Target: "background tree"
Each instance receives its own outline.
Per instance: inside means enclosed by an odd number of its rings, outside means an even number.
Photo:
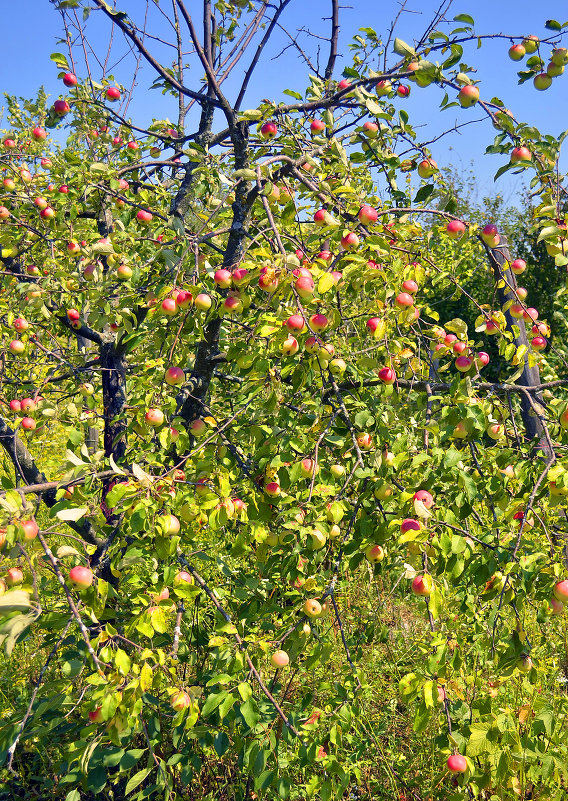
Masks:
[[[500,170],[530,176],[534,232],[560,272],[567,265],[563,185],[556,168],[561,142],[513,118],[501,101],[475,84],[463,49],[484,42],[465,13],[448,22],[441,10],[412,45],[365,27],[353,40],[351,66],[338,66],[339,4],[332,0],[324,53],[309,54],[290,36],[310,70],[305,91],[288,90],[292,102],[267,101],[245,110],[246,96],[290,0],[275,5],[203,1],[198,23],[183,0],[127,14],[100,0],[59,2],[69,54],[53,54],[66,92],[52,104],[11,99],[0,159],[4,177],[0,209],[2,348],[0,443],[3,447],[0,630],[8,681],[0,743],[7,793],[21,797],[233,798],[564,798],[566,696],[558,680],[566,664],[565,498],[566,360],[522,292],[514,277],[527,267],[493,222],[465,216],[435,161],[435,142],[422,141],[403,104],[410,91],[440,92],[441,104],[480,108],[498,134],[487,150],[504,157]],[[156,119],[146,129],[128,117],[128,94],[89,45],[90,14],[124,40],[172,99],[176,122]],[[511,58],[528,56],[519,77],[542,89],[564,71],[563,25],[549,19],[546,39],[513,37]],[[488,337],[495,338],[495,371],[486,379]],[[447,307],[448,293],[460,294],[464,312]]]

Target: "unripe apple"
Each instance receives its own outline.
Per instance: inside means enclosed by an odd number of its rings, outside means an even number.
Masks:
[[[190,695],[186,692],[182,690],[178,690],[171,696],[170,701],[170,705],[176,712],[180,712],[187,708],[191,705],[191,699]]]
[[[438,166],[436,162],[432,159],[425,159],[420,161],[418,165],[418,173],[421,178],[426,179],[432,177],[438,170]]]
[[[427,573],[421,575],[417,575],[413,580],[411,586],[412,592],[416,595],[424,597],[429,597],[433,590],[433,581],[431,575]]]
[[[325,535],[318,529],[313,529],[311,532],[311,546],[314,551],[320,550],[325,547],[327,541]]]
[[[382,97],[390,93],[392,89],[392,83],[388,80],[382,80],[377,83],[375,88],[377,93],[378,97]]]
[[[458,97],[458,101],[463,108],[468,108],[473,106],[479,101],[479,90],[477,86],[469,85],[465,85],[460,90]]]
[[[284,341],[281,346],[281,351],[283,355],[287,356],[294,355],[298,352],[299,348],[299,344],[295,337],[289,335]]]
[[[318,467],[315,461],[309,458],[301,460],[300,467],[300,473],[304,478],[310,477],[318,472]]]
[[[393,495],[393,490],[392,486],[387,483],[383,483],[374,490],[374,494],[375,498],[381,501],[386,500]]]
[[[89,711],[88,714],[89,721],[92,723],[99,723],[103,721],[102,711],[102,707],[99,706],[94,710]]]
[[[458,220],[452,220],[446,224],[446,231],[448,235],[451,239],[460,239],[466,231],[466,226],[462,221]]]
[[[372,544],[367,547],[365,551],[365,555],[368,561],[372,563],[381,562],[384,558],[384,548],[380,545],[374,545]]]
[[[364,451],[367,451],[371,449],[373,445],[373,441],[371,435],[368,433],[360,433],[356,438],[357,443],[360,449]]]
[[[156,521],[157,524],[164,536],[173,536],[179,533],[180,529],[180,521],[174,514],[166,514],[158,517]]]
[[[198,437],[203,436],[207,431],[207,425],[205,421],[201,418],[197,418],[191,422],[189,428],[190,432],[193,436]]]
[[[547,66],[546,74],[553,78],[559,76],[563,74],[565,69],[563,65],[559,65],[552,61],[551,60]]]
[[[18,585],[22,583],[24,578],[23,571],[17,567],[13,567],[8,570],[5,579],[6,585],[10,588]]]
[[[185,584],[194,585],[194,578],[190,573],[186,571],[180,570],[174,578],[174,586],[182,586]]]
[[[505,433],[504,426],[497,423],[493,423],[487,426],[486,432],[488,436],[492,439],[496,441],[502,438]]]
[[[551,86],[552,82],[552,77],[547,73],[539,73],[533,80],[533,84],[536,89],[540,91],[545,91]]]
[[[368,205],[363,205],[358,214],[358,219],[362,224],[367,225],[376,222],[378,218],[378,214],[375,208]]]
[[[334,478],[338,478],[342,477],[345,473],[345,468],[343,465],[339,464],[335,464],[330,466],[330,471],[334,477]]]
[[[375,122],[367,121],[363,124],[363,128],[365,132],[370,139],[375,139],[378,134],[379,127]]]
[[[518,659],[516,663],[516,667],[519,672],[523,674],[528,674],[533,667],[533,663],[531,657],[525,654]]]
[[[88,588],[93,583],[94,575],[91,569],[81,565],[77,565],[70,570],[69,575],[69,581],[77,588],[82,590]]]
[[[151,408],[146,412],[145,417],[146,423],[152,427],[158,427],[162,425],[164,421],[164,414],[160,409],[156,408]]]
[[[79,392],[85,397],[92,396],[95,391],[93,384],[86,382],[79,385]]]
[[[283,650],[277,650],[272,654],[271,658],[271,662],[272,666],[278,669],[285,667],[289,664],[290,660],[288,654]]]
[[[455,754],[448,757],[447,762],[447,767],[450,773],[454,774],[458,774],[466,772],[468,767],[466,758],[459,754]]]
[[[277,126],[272,122],[265,122],[260,129],[260,134],[263,139],[271,140],[275,138],[278,132]]]
[[[338,358],[335,358],[330,361],[329,366],[331,373],[335,375],[342,376],[345,372],[347,368],[346,362],[342,359]]]
[[[322,613],[322,606],[318,600],[314,599],[309,599],[304,603],[303,610],[304,614],[309,617],[313,619],[319,617]]]
[[[116,273],[116,277],[120,280],[124,281],[128,280],[132,277],[133,273],[132,269],[128,265],[120,264],[117,268]]]
[[[519,61],[523,59],[526,53],[525,47],[521,44],[517,44],[510,47],[508,53],[511,60],[515,61]]]
[[[205,311],[209,310],[212,304],[212,300],[210,296],[204,293],[200,293],[195,297],[194,304],[197,309],[201,311]]]

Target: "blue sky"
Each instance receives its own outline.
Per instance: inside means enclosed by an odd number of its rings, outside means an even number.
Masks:
[[[60,15],[47,0],[23,0],[19,3],[4,3],[2,9],[4,35],[1,80],[2,91],[23,96],[33,96],[40,85],[55,97],[64,90],[49,56],[54,51],[67,52],[59,40],[63,31]],[[556,136],[568,127],[568,73],[556,79],[548,92],[537,92],[530,83],[517,86],[516,65],[507,58],[508,41],[498,39],[485,43],[478,51],[474,46],[463,55],[467,64],[476,65],[482,98],[500,97],[519,119],[537,126],[542,131]],[[476,33],[521,36],[532,33],[546,37],[544,21],[552,17],[563,23],[568,16],[568,6],[560,0],[541,0],[537,3],[526,0],[460,0],[451,7],[448,17],[464,12],[472,15],[476,22]],[[482,156],[485,146],[493,140],[494,132],[488,123],[468,126],[432,147],[439,165],[451,163],[464,170],[474,161],[481,193],[493,193],[495,188],[512,201],[519,190],[518,179],[508,175],[494,185],[492,175],[503,162],[502,157]],[[268,52],[252,84],[244,107],[254,107],[260,98],[290,100],[281,93],[284,88],[303,89],[308,70],[291,49],[277,61],[271,59],[289,40],[279,31],[274,49]],[[351,0],[350,7],[342,10],[343,30],[339,52],[346,58],[337,61],[338,76],[344,63],[349,63],[349,41],[360,27],[367,26],[385,34],[400,7],[396,0]],[[437,108],[443,94],[433,86],[424,91],[413,86],[410,98],[398,103],[408,109],[411,118],[425,123],[429,139],[458,123],[481,116],[477,110],[452,109],[441,114]],[[175,102],[156,91],[148,91],[151,81],[149,73],[142,71],[128,114],[144,124],[154,117],[175,119]],[[329,0],[293,0],[282,17],[283,26],[292,32],[301,26],[311,32],[325,33],[330,24],[321,20],[328,15]],[[397,25],[396,34],[409,42],[423,30],[440,0],[410,0]],[[98,12],[89,19],[89,34],[94,51],[104,54],[108,41],[108,26]],[[118,80],[128,86],[131,82],[132,62],[125,58],[113,70]],[[118,7],[132,11],[138,20],[145,4],[142,0],[119,0]],[[163,19],[152,26],[152,32],[165,38],[169,33]],[[240,67],[233,80],[225,85],[229,97],[243,74]],[[313,48],[317,41],[304,34],[301,41],[306,48]],[[196,0],[189,0],[188,6],[191,11],[202,5]],[[100,68],[93,62],[93,78],[100,78]],[[124,46],[120,43],[113,55],[122,55]],[[196,70],[194,82],[188,80],[188,85],[197,86],[199,78]],[[165,10],[170,4],[162,2]]]

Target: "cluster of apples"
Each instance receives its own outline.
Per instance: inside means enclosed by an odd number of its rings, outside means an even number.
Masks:
[[[545,71],[542,71],[535,75],[533,82],[534,87],[538,90],[543,91],[547,89],[551,86],[553,78],[563,75],[565,66],[568,64],[568,50],[565,48],[556,48],[552,50],[550,61],[547,66]],[[522,40],[520,43],[514,44],[510,47],[508,52],[510,59],[516,62],[521,61],[527,55],[532,56],[539,49],[540,43],[539,38],[534,35],[530,35]],[[528,63],[531,68],[537,67],[544,70],[544,61],[538,57],[537,64]]]

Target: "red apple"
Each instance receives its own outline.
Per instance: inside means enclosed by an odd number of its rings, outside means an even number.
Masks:
[[[468,108],[473,106],[479,101],[479,91],[478,87],[471,85],[466,85],[461,88],[458,97],[458,101],[463,108]]]
[[[70,570],[69,575],[69,580],[77,589],[86,589],[93,583],[94,575],[91,569],[81,565],[77,565]]]
[[[395,371],[388,367],[384,367],[379,370],[378,374],[379,380],[383,383],[387,385],[392,385],[396,380],[396,376]]]
[[[312,135],[316,135],[325,129],[326,125],[323,121],[318,119],[315,119],[311,121],[310,127],[310,131]]]
[[[358,214],[358,218],[361,223],[365,225],[370,224],[376,222],[378,218],[378,214],[375,208],[368,205],[363,205]]]
[[[511,60],[515,61],[519,61],[523,59],[526,53],[525,47],[521,44],[517,44],[510,47],[508,53]]]
[[[305,322],[303,317],[299,314],[295,314],[290,316],[286,321],[286,326],[289,331],[293,333],[305,331]]]
[[[185,378],[184,372],[181,368],[174,366],[167,368],[165,375],[165,382],[171,386],[174,386],[182,384]]]
[[[37,141],[41,141],[46,139],[47,135],[46,130],[40,127],[35,127],[32,132],[32,134],[33,138]]]
[[[71,108],[68,102],[64,100],[59,99],[54,102],[53,107],[54,112],[58,116],[64,116],[70,112]]]
[[[13,587],[18,585],[22,583],[24,578],[23,571],[17,567],[13,567],[8,570],[5,579],[6,585],[9,587]]]
[[[413,495],[413,500],[423,503],[426,509],[430,509],[434,505],[434,501],[433,497],[429,491],[423,490],[419,490]]]
[[[453,774],[457,774],[464,773],[467,769],[467,761],[465,757],[459,754],[455,754],[448,757],[447,762],[447,766],[449,771]]]
[[[519,146],[514,148],[511,153],[510,160],[512,164],[516,164],[520,162],[528,162],[532,160],[532,153],[528,148],[523,146]]]
[[[278,132],[277,126],[272,122],[267,122],[262,125],[260,132],[261,138],[270,140],[275,138]]]
[[[145,223],[149,223],[153,218],[152,213],[144,209],[140,209],[137,213],[136,217],[140,222]]]
[[[453,239],[460,239],[466,231],[466,226],[462,221],[458,220],[452,220],[446,224],[446,231],[449,237]]]
[[[430,574],[424,573],[426,574],[418,575],[413,579],[411,586],[412,592],[416,595],[424,597],[428,597],[431,595],[433,588],[433,582]]]
[[[359,243],[359,238],[357,234],[353,232],[348,232],[342,237],[341,242],[342,247],[346,250],[350,250],[356,248]]]
[[[36,422],[33,418],[29,417],[24,417],[21,422],[21,426],[24,430],[28,431],[32,431],[36,429]]]
[[[121,95],[120,90],[116,87],[108,87],[105,93],[107,100],[114,102],[120,99]]]
[[[158,427],[162,425],[164,421],[164,414],[160,409],[156,408],[149,408],[145,415],[145,419],[148,425],[154,427]]]

